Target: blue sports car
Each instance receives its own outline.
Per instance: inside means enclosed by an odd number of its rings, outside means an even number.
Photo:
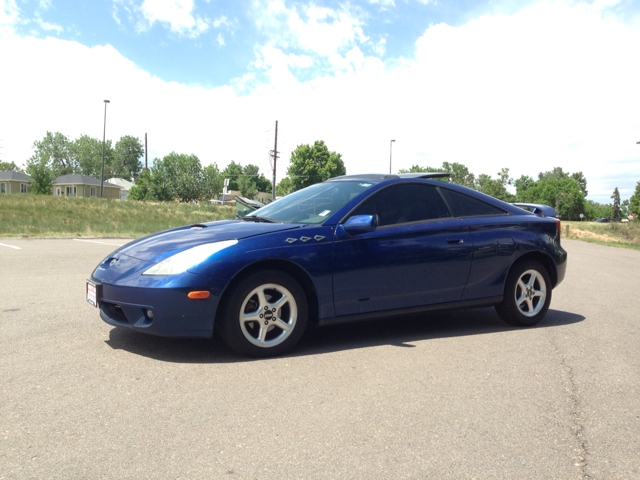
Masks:
[[[403,315],[442,309],[493,306],[507,323],[529,327],[541,321],[548,310],[553,289],[564,279],[568,256],[560,242],[560,225],[551,206],[510,204],[467,188],[434,179],[447,174],[430,174],[356,175],[337,177],[291,194],[238,219],[184,226],[138,239],[116,250],[98,265],[87,282],[87,301],[99,308],[101,318],[110,325],[162,336],[181,337],[211,337],[215,329],[235,352],[258,357],[282,354],[295,346],[310,322],[321,325]]]

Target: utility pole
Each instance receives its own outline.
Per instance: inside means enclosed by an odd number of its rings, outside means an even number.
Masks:
[[[273,172],[272,195],[272,201],[275,201],[276,197],[276,163],[278,156],[277,146],[278,126],[278,121],[276,121],[275,128],[275,136],[274,149],[269,153],[273,158]]]
[[[147,138],[147,133],[145,133],[145,169],[148,170],[148,155]]]
[[[106,120],[107,104],[111,102],[108,100],[104,100],[105,107],[104,120],[103,140],[102,151],[102,160],[101,175],[101,179],[100,198],[102,198],[103,194],[104,172],[104,161],[105,149],[106,127]]]

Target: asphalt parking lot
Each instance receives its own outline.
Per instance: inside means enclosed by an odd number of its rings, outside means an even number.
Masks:
[[[163,339],[114,329],[100,320],[97,310],[85,302],[85,280],[97,263],[126,240],[0,239],[0,374],[0,479],[21,479],[380,478],[630,479],[640,477],[640,315],[637,308],[640,283],[640,252],[565,240],[569,263],[566,280],[556,289],[547,318],[534,329],[515,329],[502,323],[493,309],[457,311],[311,330],[291,355],[267,360],[249,360],[235,355],[219,341]]]

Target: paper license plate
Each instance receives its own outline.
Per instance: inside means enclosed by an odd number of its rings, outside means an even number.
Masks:
[[[88,280],[87,279],[86,286],[86,296],[87,302],[91,304],[96,307],[98,306],[97,299],[97,285],[92,282]]]

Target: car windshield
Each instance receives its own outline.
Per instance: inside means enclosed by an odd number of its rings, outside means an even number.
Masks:
[[[257,219],[261,218],[284,223],[319,224],[323,222],[348,202],[373,185],[373,183],[352,181],[338,181],[336,182],[327,182],[313,185],[302,190],[297,191],[259,209],[244,217],[247,220]]]

